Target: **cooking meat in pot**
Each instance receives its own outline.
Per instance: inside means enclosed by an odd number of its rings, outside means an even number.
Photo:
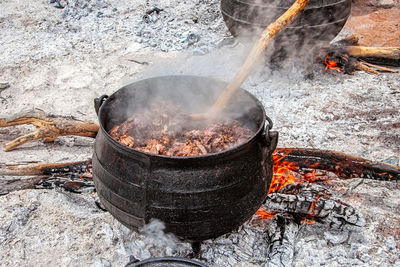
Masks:
[[[221,119],[217,121],[210,122],[204,121],[193,121],[187,116],[177,107],[164,102],[158,102],[153,104],[150,108],[144,111],[136,113],[120,124],[115,126],[109,130],[109,134],[116,140],[124,145],[141,151],[160,155],[175,156],[196,156],[219,152],[226,150],[247,140],[252,136],[253,132],[249,129],[241,125],[239,121],[231,119]]]

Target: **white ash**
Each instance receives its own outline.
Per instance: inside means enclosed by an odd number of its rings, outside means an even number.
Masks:
[[[24,109],[39,108],[52,114],[73,115],[82,120],[96,120],[92,99],[105,93],[111,94],[130,81],[139,79],[153,71],[155,64],[165,64],[155,74],[192,74],[210,76],[229,81],[239,66],[245,54],[242,46],[233,39],[225,38],[226,29],[219,14],[219,1],[139,1],[75,1],[61,2],[65,9],[57,9],[47,0],[35,1],[5,0],[0,2],[0,82],[10,85],[1,89],[1,114],[14,114]],[[304,80],[302,74],[293,68],[285,74],[263,70],[252,76],[243,86],[261,100],[280,134],[279,147],[294,146],[336,150],[374,160],[390,159],[397,163],[400,154],[399,127],[394,124],[400,122],[400,74],[373,75],[360,72],[350,75],[331,73],[318,73],[313,80]],[[52,190],[25,190],[0,196],[0,256],[4,265],[13,266],[23,265],[124,266],[132,255],[141,260],[150,257],[171,255],[185,257],[191,253],[190,243],[178,242],[172,245],[159,244],[150,237],[127,229],[106,212],[100,211],[94,204],[95,196],[89,193],[75,194]],[[295,226],[291,220],[286,220],[290,235],[289,247],[275,247],[274,251],[283,251],[274,258],[285,259],[280,263],[296,266],[337,266],[341,265],[376,266],[400,266],[399,251],[399,184],[385,181],[365,180],[362,184],[356,179],[334,184],[341,199],[348,203],[364,216],[366,224],[358,231],[339,232],[320,223]],[[267,221],[254,218],[237,230],[213,240],[206,240],[202,246],[201,260],[212,266],[268,266],[268,254],[271,248],[269,239],[280,230],[277,218]],[[55,162],[85,160],[92,155],[92,140],[79,137],[50,144],[38,141],[27,144],[12,152],[0,151],[1,161],[8,163],[26,161]],[[0,146],[29,131],[31,127],[0,128]],[[142,19],[146,10],[155,4],[164,9],[158,14],[155,22],[145,24]],[[180,50],[198,55],[194,58],[183,57],[187,64],[175,68],[173,64],[181,54]],[[199,36],[192,44],[182,42],[182,37],[188,37],[191,31]],[[149,62],[149,65],[138,64],[127,59]],[[192,19],[192,15],[199,17],[197,24]],[[224,49],[214,50],[217,45]],[[143,36],[136,36],[141,31]]]
[[[100,53],[113,52],[116,46],[122,50],[131,44],[137,43],[144,47],[159,51],[179,51],[188,49],[206,52],[215,47],[217,42],[224,38],[226,29],[219,10],[219,1],[213,0],[201,0],[186,2],[176,0],[164,1],[141,1],[75,0],[61,1],[63,9],[57,9],[46,0],[42,0],[37,3],[3,1],[0,13],[2,43],[0,43],[0,63],[19,62],[25,62],[51,56],[67,56],[81,50],[90,51],[90,53]],[[142,19],[147,10],[155,5],[163,9],[160,13],[154,12],[149,15],[152,21],[146,22]],[[28,22],[22,17],[26,14],[34,14],[35,18]]]

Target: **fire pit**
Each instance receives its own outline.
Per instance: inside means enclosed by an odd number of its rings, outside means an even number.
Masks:
[[[225,109],[224,116],[238,121],[252,131],[253,135],[248,140],[225,151],[198,156],[181,157],[158,155],[130,148],[119,143],[108,133],[111,128],[126,120],[128,116],[145,108],[155,100],[160,98],[173,104],[183,103],[183,109],[189,113],[202,111],[213,103],[226,84],[209,78],[190,76],[166,76],[139,81],[124,87],[109,97],[105,96],[95,100],[100,124],[100,129],[96,138],[93,160],[93,172],[96,188],[103,204],[111,214],[131,229],[137,229],[147,223],[153,218],[159,219],[165,223],[167,230],[184,239],[196,241],[215,237],[231,231],[242,224],[254,214],[266,197],[272,178],[272,153],[275,149],[278,136],[277,132],[271,132],[272,122],[265,114],[263,106],[254,96],[243,90],[239,90]]]

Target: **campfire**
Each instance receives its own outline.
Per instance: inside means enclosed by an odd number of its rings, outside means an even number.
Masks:
[[[317,228],[323,227],[328,231],[334,231],[337,236],[331,238],[332,242],[344,242],[336,241],[347,237],[350,233],[359,231],[365,224],[364,216],[355,208],[339,199],[337,195],[341,189],[338,183],[342,180],[360,179],[360,178],[395,182],[400,180],[400,168],[392,165],[374,162],[342,153],[321,150],[290,148],[279,148],[274,153],[274,173],[268,195],[265,201],[250,221],[226,238],[235,239],[245,229],[254,233],[263,242],[261,247],[269,251],[257,260],[263,263],[265,259],[276,264],[286,264],[291,263],[293,258],[294,240],[292,235],[298,232],[301,225],[311,225],[318,224]],[[1,175],[25,176],[34,175],[34,178],[10,180],[3,189],[2,194],[17,190],[33,188],[40,189],[48,189],[60,187],[68,191],[77,193],[90,191],[94,190],[91,160],[81,162],[53,164],[8,165],[1,168]],[[194,243],[195,255],[201,258],[207,255],[211,241],[205,241],[201,244]],[[259,232],[266,227],[271,227],[276,224],[280,232]],[[98,200],[96,204],[100,210],[107,211]],[[359,186],[362,180],[355,185]],[[225,239],[221,237],[216,240]]]

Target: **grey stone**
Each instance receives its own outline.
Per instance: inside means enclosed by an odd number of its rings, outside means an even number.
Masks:
[[[385,244],[387,248],[389,251],[393,251],[396,250],[396,245],[397,245],[395,240],[393,236],[388,237],[385,241]]]
[[[166,52],[168,52],[169,49],[168,46],[163,43],[163,44],[160,45],[160,47],[161,51]]]
[[[395,6],[396,4],[394,0],[379,0],[376,6],[378,7],[385,8],[391,8]]]
[[[324,236],[327,241],[335,245],[344,243],[345,242],[348,240],[349,234],[347,231],[326,231],[325,233],[324,231]]]

